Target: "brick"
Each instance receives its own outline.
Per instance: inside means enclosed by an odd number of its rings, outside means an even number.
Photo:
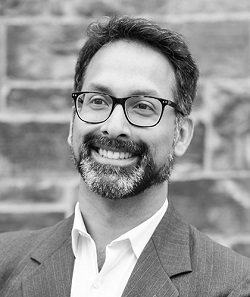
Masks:
[[[62,1],[58,0],[53,0],[50,5],[51,13],[59,15],[73,15],[96,16],[119,14],[155,14],[159,15],[164,14],[164,15],[175,14],[192,13],[231,12],[241,12],[250,11],[250,5],[248,0],[243,0],[239,2],[234,2],[226,0],[218,0],[220,1],[212,0],[205,0],[201,2],[200,0],[183,1],[169,0],[158,0],[154,1],[148,0],[141,1],[125,0],[118,0],[114,2],[113,0],[84,0],[84,6],[81,0],[66,0]]]
[[[250,70],[250,58],[249,51],[250,53],[249,32],[249,22],[245,21],[228,21],[208,22],[187,22],[180,24],[169,24],[168,26],[174,30],[181,33],[185,38],[196,61],[203,77],[218,77],[223,78],[238,77],[248,77]]]
[[[74,69],[79,48],[84,43],[83,33],[85,30],[83,25],[56,25],[47,23],[49,24],[35,24],[31,26],[27,25],[12,25],[8,26],[7,35],[7,49],[8,57],[7,73],[9,78],[38,80],[45,79],[55,79],[59,80],[64,79],[71,79],[73,83]]]
[[[84,6],[81,0],[66,0],[62,1],[58,0],[53,0],[50,4],[50,9],[53,14],[60,15],[73,15],[96,16],[119,14],[154,14],[161,15],[178,14],[176,15],[191,13],[230,13],[250,11],[250,5],[248,0],[243,0],[239,2],[235,2],[226,0],[206,0],[202,1],[198,0],[183,1],[169,0],[158,0],[154,1],[148,0],[141,1],[127,0],[118,0],[114,2],[113,0],[84,0]]]
[[[96,16],[111,15],[118,11],[120,7],[117,1],[112,3],[112,6],[110,2],[111,1],[101,1],[89,0],[85,0],[83,5],[82,1],[78,0],[62,0],[64,1],[57,0],[53,0],[50,5],[50,10],[52,14],[59,15],[71,15]]]
[[[247,257],[250,257],[250,243],[248,242],[249,243],[241,242],[243,243],[238,243],[233,245],[231,248],[237,252]]]
[[[34,174],[38,175],[44,172],[54,173],[59,171],[61,174],[70,172],[73,167],[70,157],[70,151],[67,142],[67,138],[69,127],[69,123],[42,123],[36,122],[11,124],[2,122],[0,125],[0,162],[6,166],[1,166],[0,175],[19,174],[25,175],[30,174]]]
[[[230,13],[243,12],[250,11],[250,4],[249,0],[234,1],[222,0],[204,0],[202,1],[198,0],[184,1],[180,1],[172,0],[171,3],[171,13],[177,14],[188,13]]]
[[[229,82],[215,83],[207,90],[207,108],[206,106],[207,113],[210,113],[211,122],[213,127],[213,134],[216,141],[210,140],[212,152],[212,167],[217,170],[234,169],[250,169],[250,90],[248,82],[230,81]]]
[[[169,196],[175,205],[177,209],[187,221],[191,223],[200,230],[208,234],[222,234],[228,236],[250,233],[250,199],[249,195],[250,189],[249,177],[244,179],[221,179],[215,180],[211,179],[207,179],[184,181],[172,182],[170,185],[170,191]]]
[[[98,16],[108,16],[116,14],[136,14],[147,13],[166,14],[171,6],[173,1],[159,0],[152,1],[150,0],[139,1],[125,0],[119,0],[115,1],[111,0],[85,0],[83,5],[82,1],[78,0],[64,0],[63,2],[59,0],[53,0],[51,6],[51,12],[55,14],[62,15],[71,15]]]
[[[5,75],[5,63],[6,65],[5,56],[5,46],[6,44],[4,34],[5,29],[3,24],[0,21],[0,66],[1,64],[0,71],[0,111],[1,111],[3,104],[3,94],[2,90],[4,85]],[[1,7],[0,9],[0,17],[1,15]]]
[[[59,187],[48,181],[44,180],[28,179],[28,181],[24,180],[19,182],[14,179],[11,184],[9,183],[6,184],[4,181],[0,183],[0,203],[6,203],[15,205],[27,203],[47,203],[58,202],[62,199],[63,193],[62,188]]]
[[[0,218],[0,232],[14,231],[23,230],[36,230],[41,228],[48,227],[55,224],[64,218],[64,214],[62,213],[41,213],[37,212],[39,213],[1,213]]]
[[[18,16],[23,15],[21,16],[31,15],[31,16],[35,15],[39,15],[44,13],[46,9],[47,0],[1,0],[0,7],[0,12],[2,15],[9,16]]]
[[[20,114],[29,112],[30,113],[40,114],[51,113],[70,113],[72,104],[71,94],[71,90],[67,89],[29,89],[12,89],[7,98],[7,105],[8,111],[12,113],[16,113]]]

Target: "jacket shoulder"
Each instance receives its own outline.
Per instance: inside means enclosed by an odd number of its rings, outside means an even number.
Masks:
[[[25,231],[9,232],[0,234],[0,288],[13,276],[14,272],[18,271],[18,267],[24,266],[29,263],[31,254],[42,248],[48,255],[50,248],[53,253],[57,247],[59,248],[63,241],[70,236],[71,229],[72,227],[73,217],[69,218],[64,220],[53,226],[46,228],[34,231]]]
[[[191,249],[193,251],[193,255],[195,254],[202,253],[204,258],[211,257],[212,257],[213,261],[211,263],[215,261],[221,263],[225,263],[226,266],[231,263],[234,265],[234,270],[237,266],[236,264],[243,261],[246,265],[247,268],[250,269],[250,259],[217,242],[205,234],[201,232],[191,225],[190,226],[190,233],[192,238],[191,242],[193,242]]]
[[[27,231],[29,230],[1,233],[0,236],[0,262],[2,258],[6,260],[6,257],[11,257],[12,259],[15,254],[20,257],[22,253],[26,253],[30,251],[39,241],[42,241],[45,236],[45,233],[48,233],[51,228],[45,228],[47,229],[43,229],[34,231]]]
[[[37,230],[26,230],[16,231],[1,233],[0,236],[0,260],[3,256],[4,258],[8,255],[14,255],[17,251],[19,255],[19,257],[22,253],[26,253],[34,248],[34,246],[38,244],[42,241],[47,237],[54,233],[57,228],[57,226],[61,224],[63,222],[61,221],[55,225],[41,229]]]
[[[219,294],[227,294],[236,289],[240,291],[244,286],[247,286],[247,291],[250,295],[250,286],[249,282],[250,278],[250,259],[237,253],[231,249],[216,242],[206,235],[200,232],[194,227],[190,225],[190,235],[192,244],[190,248],[190,253],[193,272],[193,282],[196,283],[201,292],[210,292],[210,296],[222,296]]]

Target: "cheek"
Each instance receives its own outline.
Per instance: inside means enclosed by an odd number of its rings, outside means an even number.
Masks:
[[[73,125],[72,133],[73,135],[73,142],[76,143],[80,141],[84,138],[85,134],[88,133],[87,124],[82,121],[81,121],[77,118],[75,118]]]
[[[82,142],[84,138],[84,131],[82,123],[79,123],[77,119],[76,118],[73,124],[72,133],[72,140],[71,138],[72,144],[72,148],[75,154],[75,155],[79,155],[78,154],[79,147]]]
[[[74,152],[77,152],[79,147],[83,142],[86,135],[90,133],[98,133],[99,125],[95,125],[86,123],[82,121],[77,118],[76,117],[73,124],[72,135],[72,143]]]
[[[149,144],[150,151],[154,160],[157,165],[159,164],[165,163],[173,149],[174,131],[167,131],[164,128],[164,132],[162,131],[159,133],[149,136],[150,141]]]

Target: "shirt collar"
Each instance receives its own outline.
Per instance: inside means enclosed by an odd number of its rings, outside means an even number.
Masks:
[[[148,219],[139,225],[125,233],[115,240],[116,241],[122,240],[129,239],[130,242],[133,250],[137,258],[138,259],[142,251],[151,237],[164,215],[167,209],[168,205],[168,200],[166,199],[164,203],[160,209],[152,216]]]
[[[74,222],[71,235],[72,237],[72,247],[74,255],[76,258],[79,236],[81,235],[85,237],[90,238],[90,235],[88,234],[83,220],[80,209],[79,202],[77,202],[75,206],[75,211]]]
[[[137,259],[138,259],[142,251],[147,243],[154,232],[157,226],[163,217],[167,209],[168,205],[168,200],[166,199],[164,203],[160,209],[152,216],[141,224],[130,230],[111,242],[110,245],[116,242],[125,240],[129,240],[129,241]],[[81,213],[79,205],[79,202],[77,202],[75,208],[75,215],[74,222],[72,230],[72,246],[75,257],[76,257],[79,237],[80,235],[86,238],[92,239],[91,237],[87,232]]]

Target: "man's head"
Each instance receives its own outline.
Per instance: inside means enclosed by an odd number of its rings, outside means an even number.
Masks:
[[[126,16],[114,17],[106,20],[108,21],[103,23],[95,22],[89,25],[87,32],[88,38],[80,52],[75,71],[75,78],[74,87],[75,91],[81,91],[83,84],[88,64],[99,49],[105,45],[120,40],[128,40],[138,42],[149,46],[158,51],[168,59],[172,66],[175,74],[175,80],[174,97],[176,101],[185,115],[189,115],[191,111],[193,101],[196,94],[196,89],[199,72],[186,44],[180,34],[159,26],[155,23],[146,19],[140,18],[133,18]]]
[[[152,186],[160,184],[169,178],[175,156],[183,155],[190,142],[193,129],[192,123],[189,119],[182,120],[181,114],[189,114],[194,96],[198,72],[186,46],[178,35],[145,20],[126,18],[111,19],[106,25],[92,24],[89,30],[90,36],[80,53],[76,68],[75,85],[75,91],[92,92],[78,96],[76,102],[77,116],[73,116],[72,127],[70,134],[70,143],[76,165],[86,185],[94,192],[103,197],[118,199],[139,195]],[[185,87],[188,89],[184,95]]]

